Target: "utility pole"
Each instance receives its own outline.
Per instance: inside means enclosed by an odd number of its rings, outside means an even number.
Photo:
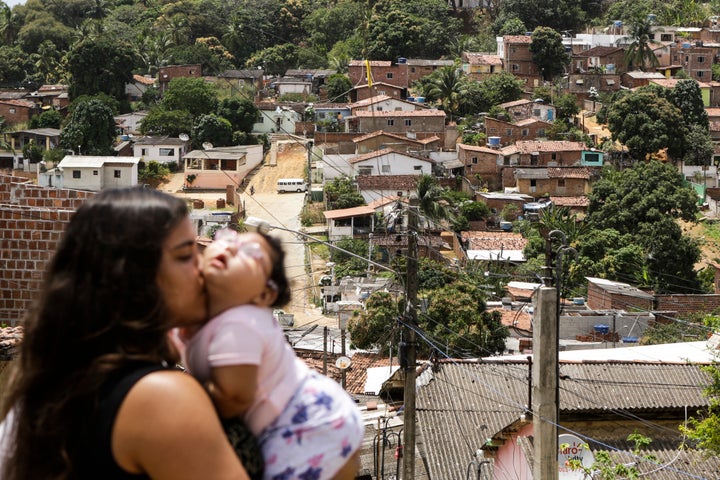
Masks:
[[[314,142],[311,140],[307,140],[307,153],[308,183],[308,193],[310,193],[310,189],[312,185],[312,155]]]
[[[405,320],[408,324],[404,329],[405,351],[405,362],[403,366],[405,375],[404,392],[403,437],[404,446],[403,457],[403,467],[402,480],[411,480],[415,478],[416,399],[416,336],[414,328],[417,324],[417,314],[416,310],[418,286],[418,253],[417,242],[418,220],[418,198],[413,194],[410,198],[410,206],[408,212],[408,239],[406,288],[407,292],[407,314]]]

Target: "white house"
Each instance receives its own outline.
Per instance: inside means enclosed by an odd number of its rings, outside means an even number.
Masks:
[[[430,159],[417,155],[396,151],[392,149],[386,148],[354,157],[349,160],[355,176],[362,175],[417,175],[430,174],[433,163]]]
[[[262,134],[273,133],[284,133],[295,134],[295,123],[302,121],[302,115],[298,112],[287,106],[276,106],[272,104],[262,104],[258,106],[259,110],[258,118],[253,126],[252,133]]]
[[[148,114],[148,112],[143,110],[142,111],[138,111],[114,116],[115,123],[122,133],[124,135],[135,135],[139,134],[140,126],[142,122]]]
[[[38,174],[38,181],[41,186],[97,191],[108,188],[133,186],[138,184],[138,165],[141,159],[137,157],[91,156],[82,156],[68,155],[53,169]]]
[[[163,136],[161,137],[146,137],[136,138],[133,144],[133,156],[140,157],[143,162],[154,161],[165,164],[174,162],[180,165],[183,157],[186,154],[189,142],[176,138]]]
[[[370,112],[379,112],[383,111],[387,112],[424,110],[428,108],[416,103],[403,100],[385,95],[379,95],[363,100],[349,104],[350,110],[353,115],[357,112],[361,111]]]

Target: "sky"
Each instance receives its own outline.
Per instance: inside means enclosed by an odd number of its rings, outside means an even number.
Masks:
[[[25,0],[2,0],[5,4],[12,8],[14,6],[20,4],[24,4],[25,2]]]

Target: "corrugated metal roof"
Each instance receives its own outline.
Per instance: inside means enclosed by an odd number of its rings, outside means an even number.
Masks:
[[[430,478],[439,479],[456,479],[465,478],[467,467],[480,447],[492,436],[518,419],[530,401],[528,389],[529,367],[528,361],[505,362],[500,359],[495,363],[481,363],[470,361],[444,361],[439,364],[430,383],[419,389],[416,401],[418,428],[423,438]],[[562,363],[560,384],[561,424],[566,424],[572,418],[581,418],[585,421],[582,433],[591,426],[589,416],[602,413],[607,419],[603,443],[612,447],[625,448],[627,432],[615,432],[612,426],[629,417],[654,421],[654,414],[662,414],[667,418],[674,418],[670,412],[675,412],[678,424],[682,423],[682,415],[686,406],[692,412],[707,405],[707,399],[703,395],[703,389],[711,380],[698,365],[651,363],[590,362],[586,363]],[[679,431],[668,428],[666,433],[672,438],[680,439]],[[680,467],[683,471],[689,471],[690,465],[683,462]],[[700,478],[718,478],[717,469],[710,469],[714,476]],[[646,478],[679,478],[676,472],[674,477],[658,477],[654,475]],[[711,467],[695,465],[697,471]],[[712,459],[716,468],[718,459]]]

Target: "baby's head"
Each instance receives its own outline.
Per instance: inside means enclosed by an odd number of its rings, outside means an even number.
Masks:
[[[262,306],[277,307],[285,305],[290,300],[290,290],[284,267],[284,252],[280,243],[277,239],[268,235],[254,232],[238,233],[229,229],[223,229],[216,233],[214,242],[207,246],[204,252],[203,269],[211,304],[210,309],[217,312],[217,307],[224,309],[230,306],[250,303]],[[261,267],[262,279],[258,279],[257,265]]]

